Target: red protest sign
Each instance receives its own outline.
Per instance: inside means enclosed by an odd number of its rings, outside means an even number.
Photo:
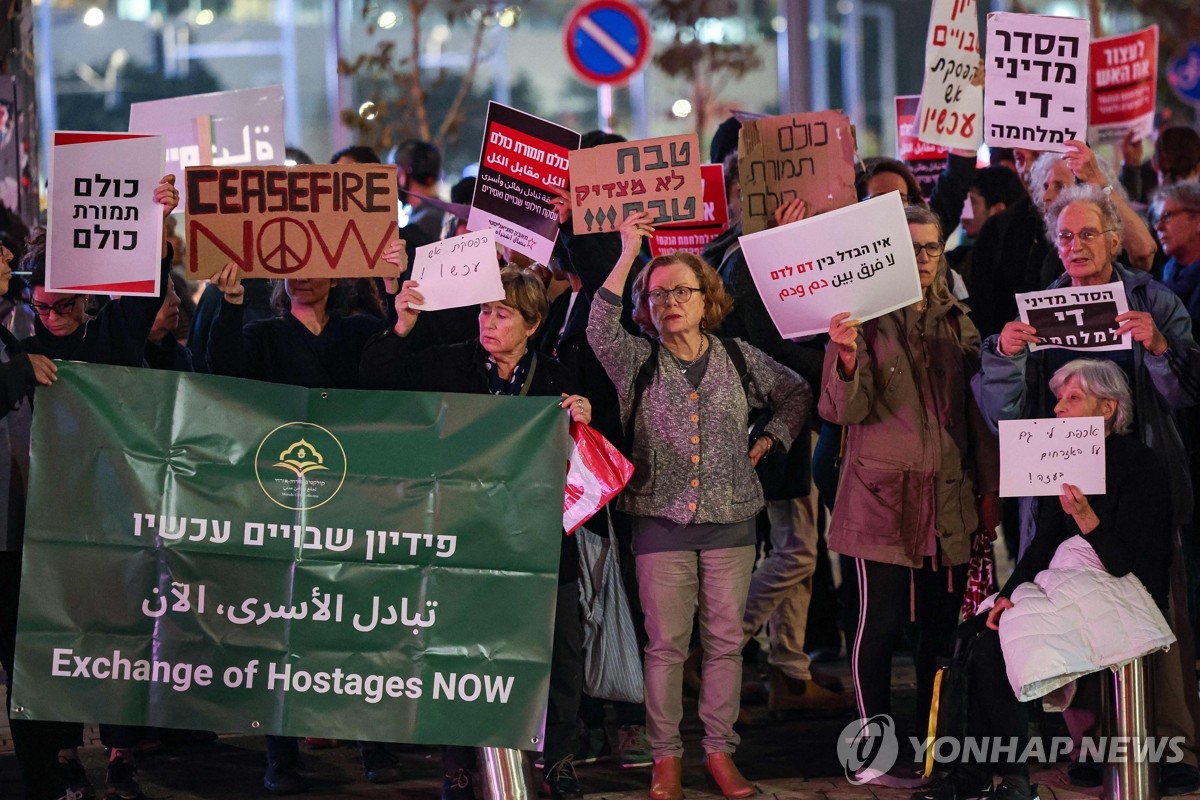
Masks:
[[[659,225],[648,239],[652,256],[683,251],[699,255],[707,245],[728,227],[728,209],[726,198],[723,166],[719,164],[703,164],[701,168],[703,203],[703,215],[700,223],[671,223]]]
[[[1134,33],[1098,39],[1091,43],[1089,65],[1090,80],[1089,125],[1089,141],[1094,145],[1119,141],[1130,130],[1138,140],[1152,134],[1156,95],[1158,55],[1158,26],[1152,26]]]

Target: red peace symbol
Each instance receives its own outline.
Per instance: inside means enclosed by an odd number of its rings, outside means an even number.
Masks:
[[[257,247],[259,260],[267,271],[282,275],[293,273],[301,269],[308,263],[312,249],[311,239],[305,226],[297,220],[284,217],[269,220],[261,226],[257,239]],[[303,242],[303,253],[298,249]]]

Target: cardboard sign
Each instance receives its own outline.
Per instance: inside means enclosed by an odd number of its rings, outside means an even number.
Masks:
[[[160,289],[163,221],[162,208],[153,201],[153,191],[163,175],[163,142],[160,136],[98,133],[55,132],[51,154],[46,291],[68,293],[156,296]]]
[[[397,232],[397,195],[394,165],[356,164],[351,165],[300,165],[293,167],[187,168],[185,189],[188,251],[187,278],[207,278],[232,261],[249,277],[277,278],[282,277],[395,277],[399,269],[382,260],[382,252]]]
[[[1000,497],[1060,496],[1063,484],[1075,485],[1086,495],[1097,495],[1106,493],[1104,418],[1100,417],[1017,420],[1000,420],[999,425],[1001,472]]]
[[[1136,140],[1151,136],[1153,129],[1157,82],[1158,50],[1158,27],[1154,25],[1135,33],[1098,39],[1092,42],[1090,48],[1090,111],[1088,141],[1093,145],[1117,143],[1131,131]]]
[[[758,292],[782,337],[791,338],[826,332],[835,313],[851,312],[852,318],[866,321],[918,301],[922,296],[918,269],[899,192],[892,192],[843,209],[739,238]]]
[[[918,135],[921,141],[953,148],[977,149],[982,140],[983,87],[973,85],[979,69],[980,45],[976,0],[933,0],[925,53],[925,74],[921,93]]]
[[[917,120],[920,109],[920,96],[899,96],[895,98],[897,125],[897,157],[906,164],[918,182],[923,197],[927,200],[931,197],[939,177],[946,164],[949,149],[943,145],[930,144],[917,137]]]
[[[676,223],[658,226],[649,238],[650,253],[653,257],[674,252],[685,252],[700,255],[705,247],[728,227],[728,215],[723,164],[703,164],[701,168],[703,191],[703,216],[700,224]]]
[[[1123,350],[1132,348],[1132,334],[1117,335],[1116,316],[1128,311],[1128,303],[1122,284],[1118,282],[1100,286],[1062,288],[1015,295],[1021,321],[1036,328],[1039,343],[1031,346],[1030,350],[1061,349],[1087,351]]]
[[[419,284],[418,289],[424,297],[424,304],[418,308],[425,311],[454,308],[501,300],[505,297],[495,245],[495,238],[490,227],[482,230],[447,239],[417,248],[411,275]]]
[[[131,132],[163,135],[166,145],[166,172],[180,177],[187,167],[204,165],[218,166],[273,165],[282,164],[285,152],[282,85],[212,93],[131,104],[129,128]]]
[[[989,13],[986,53],[986,141],[989,146],[1029,148],[1034,150],[1065,152],[1065,141],[1084,138],[1087,128],[1087,81],[1089,32],[1088,23],[1085,19],[1009,13]]]
[[[742,226],[745,233],[755,233],[767,229],[776,209],[782,204],[798,198],[807,201],[810,216],[853,204],[857,199],[854,187],[854,143],[848,119],[835,110],[763,118],[744,122],[739,138],[739,170],[743,200]]]
[[[652,224],[668,222],[692,222],[701,220],[703,199],[700,165],[701,153],[697,135],[689,134],[605,145],[570,152],[570,181],[573,194],[573,231],[578,234],[614,231],[628,215],[644,211],[654,213]]]
[[[579,148],[579,133],[493,101],[489,103],[484,139],[468,224],[470,230],[492,229],[497,241],[544,264],[549,262],[559,228],[557,213],[552,204],[552,188],[566,188],[568,179],[568,152]]]

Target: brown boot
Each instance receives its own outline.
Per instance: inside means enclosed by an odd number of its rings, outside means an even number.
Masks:
[[[855,699],[853,693],[843,692],[834,692],[812,680],[807,681],[791,678],[775,668],[770,669],[770,691],[768,701],[768,710],[774,714],[781,714],[785,712],[820,712],[828,713],[848,710],[854,707]]]
[[[706,762],[707,770],[721,793],[731,800],[738,798],[748,798],[758,793],[757,788],[743,777],[734,763],[729,753],[719,752],[707,754]]]
[[[677,756],[668,756],[654,760],[651,786],[649,795],[652,800],[682,800],[683,796],[681,781],[681,759]]]

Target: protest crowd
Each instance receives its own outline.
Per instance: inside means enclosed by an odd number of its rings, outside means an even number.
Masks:
[[[670,227],[694,218],[702,153],[592,130],[562,147],[564,183],[539,182],[540,227],[496,210],[513,183],[493,180],[486,142],[478,171],[449,188],[437,147],[411,139],[381,155],[365,145],[343,149],[302,181],[272,180],[270,163],[234,181],[201,166],[162,176],[145,200],[163,226],[155,293],[73,291],[47,269],[61,217],[30,228],[9,211],[0,234],[0,443],[9,487],[0,521],[0,664],[9,678],[12,739],[29,799],[142,798],[136,749],[155,729],[62,713],[24,719],[11,702],[25,622],[18,629],[18,598],[27,602],[34,526],[26,526],[30,460],[40,457],[32,411],[56,386],[65,362],[242,378],[246,399],[264,382],[318,390],[551,398],[576,431],[590,425],[633,470],[580,527],[561,531],[553,596],[542,742],[530,751],[542,791],[554,800],[583,800],[589,764],[602,757],[644,771],[651,799],[684,798],[684,696],[695,697],[704,737],[689,743],[724,798],[760,794],[735,763],[748,705],[765,699],[772,716],[859,719],[869,740],[872,720],[894,718],[901,754],[883,769],[866,762],[848,774],[858,783],[913,790],[913,800],[1037,800],[1028,762],[1009,756],[928,765],[907,743],[936,727],[940,735],[1010,737],[1020,753],[1048,710],[1059,711],[1074,743],[1067,775],[1076,786],[1101,786],[1105,766],[1078,745],[1107,731],[1102,699],[1109,668],[1144,658],[1151,734],[1174,741],[1176,757],[1158,765],[1156,789],[1165,796],[1198,792],[1200,577],[1200,133],[1185,124],[1122,134],[1111,165],[1080,131],[990,146],[985,164],[973,147],[949,146],[924,184],[907,161],[844,147],[817,151],[815,129],[841,131],[846,118],[823,110],[789,117],[808,126],[819,180],[780,188],[763,176],[787,155],[757,151],[777,118],[734,114],[711,137],[706,168],[723,184],[723,226],[686,251]],[[354,213],[381,202],[394,223],[366,271],[273,279],[241,262],[236,244],[214,250],[184,219],[220,211],[239,225],[280,196],[287,211]],[[284,796],[306,790],[302,749],[331,744],[265,729],[264,790]],[[422,259],[435,247],[472,249],[492,287],[489,299],[448,297]],[[594,165],[633,163],[648,186],[651,154],[695,175],[645,205],[610,201],[618,173]],[[442,743],[443,800],[483,800],[476,748]],[[392,740],[357,741],[366,780],[384,785],[403,778]],[[84,723],[98,723],[109,762],[101,788],[78,759]],[[915,710],[892,702],[893,657],[911,651],[916,677]],[[601,545],[618,566],[599,589],[589,547]],[[596,630],[588,611],[598,591],[621,597]],[[962,85],[992,92],[992,70]],[[849,684],[821,664],[846,660]],[[542,240],[541,260],[514,241]],[[599,651],[623,636],[633,649]],[[987,124],[1009,138],[1022,126]],[[627,679],[635,694],[607,690]]]

